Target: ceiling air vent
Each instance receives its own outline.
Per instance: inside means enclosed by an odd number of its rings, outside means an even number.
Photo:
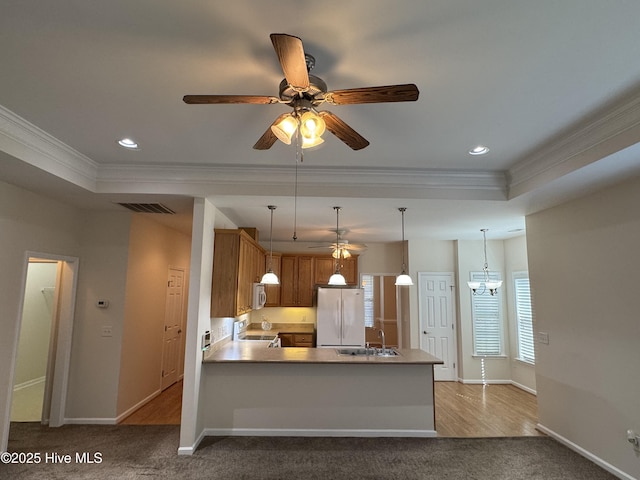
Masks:
[[[175,212],[167,207],[161,204],[157,203],[120,203],[118,204],[132,211],[139,213],[147,213],[170,214],[175,214]]]

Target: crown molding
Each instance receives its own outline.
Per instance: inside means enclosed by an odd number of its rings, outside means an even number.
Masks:
[[[504,172],[496,172],[419,169],[409,169],[300,166],[298,170],[299,196],[331,196],[338,195],[372,197],[384,196],[406,198],[461,198],[491,200],[506,200],[506,177]],[[110,165],[98,167],[97,188],[100,193],[112,193],[135,190],[147,193],[171,193],[204,196],[215,194],[254,195],[292,193],[295,180],[295,167],[254,165],[171,166],[157,165]]]
[[[588,119],[518,162],[507,172],[508,194],[510,199],[531,191],[553,180],[637,143],[640,138],[640,89],[609,106],[604,108]]]
[[[98,169],[98,164],[41,129],[25,120],[13,112],[0,105],[0,150],[22,161],[88,190],[94,191],[96,187],[96,180]]]

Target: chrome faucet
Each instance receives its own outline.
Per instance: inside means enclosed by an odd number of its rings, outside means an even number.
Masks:
[[[386,348],[385,339],[385,334],[383,330],[381,328],[378,333],[378,338],[379,336],[382,340],[382,348],[383,352]]]

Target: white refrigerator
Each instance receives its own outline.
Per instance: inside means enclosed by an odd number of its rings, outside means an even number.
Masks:
[[[356,288],[331,288],[319,287],[317,294],[317,314],[316,341],[317,347],[337,347],[341,346],[352,347],[364,346],[365,342],[364,297],[364,290]]]

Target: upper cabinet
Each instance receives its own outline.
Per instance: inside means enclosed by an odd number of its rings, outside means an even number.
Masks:
[[[281,286],[280,299],[280,306],[287,307],[309,307],[313,306],[314,281],[314,257],[306,255],[283,254],[281,258],[281,271],[280,282]]]
[[[265,271],[265,250],[243,230],[215,229],[211,309],[211,317],[234,317],[248,312],[252,309],[253,283],[259,282]]]
[[[336,260],[331,256],[319,256],[315,258],[315,285],[327,285],[329,279],[336,269]],[[340,272],[345,278],[347,285],[354,286],[358,284],[358,270],[357,255],[353,255],[348,258],[340,260]]]

